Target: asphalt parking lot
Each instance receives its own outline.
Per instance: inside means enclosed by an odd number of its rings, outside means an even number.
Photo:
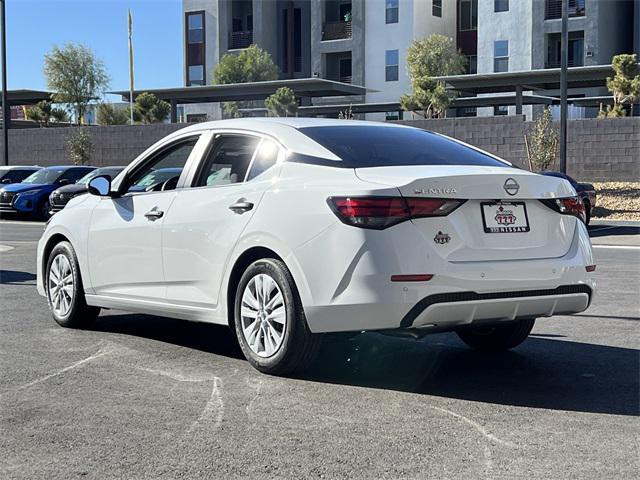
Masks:
[[[640,236],[638,226],[593,227],[599,291],[590,309],[582,314],[539,320],[530,339],[510,353],[488,356],[470,352],[454,334],[438,334],[419,340],[393,338],[371,333],[348,338],[328,338],[313,369],[300,378],[276,378],[257,373],[242,357],[225,328],[105,310],[92,331],[60,329],[50,317],[45,300],[35,291],[35,247],[43,225],[0,221],[0,479],[27,478],[421,478],[636,478],[640,467],[640,355]]]

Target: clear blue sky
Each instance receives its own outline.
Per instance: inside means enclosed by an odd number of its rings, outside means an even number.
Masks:
[[[42,70],[44,56],[53,46],[73,42],[85,44],[104,62],[111,79],[111,90],[128,90],[128,78],[127,8],[131,8],[133,19],[133,34],[136,89],[142,88],[174,87],[183,85],[182,66],[183,50],[181,21],[182,9],[181,0],[8,0],[6,4],[7,30],[8,89],[46,89],[46,82]]]

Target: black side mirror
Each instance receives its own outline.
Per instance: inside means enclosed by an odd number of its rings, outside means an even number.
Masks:
[[[88,188],[89,193],[93,195],[104,197],[111,197],[111,177],[108,175],[101,175],[93,178],[89,181]]]

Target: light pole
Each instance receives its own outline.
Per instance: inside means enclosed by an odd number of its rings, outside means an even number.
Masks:
[[[10,125],[10,107],[8,103],[7,92],[6,43],[6,30],[5,7],[5,0],[0,0],[0,28],[2,29],[1,36],[1,44],[0,48],[1,52],[2,74],[2,91],[3,133],[3,165],[9,165],[8,152],[8,129]]]
[[[567,100],[567,79],[568,57],[568,0],[562,0],[561,47],[561,61],[560,84],[561,95],[560,114],[560,171],[566,174],[567,148],[567,115],[568,111]]]

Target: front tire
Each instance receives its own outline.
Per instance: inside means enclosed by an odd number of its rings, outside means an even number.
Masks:
[[[523,319],[511,323],[489,327],[470,327],[457,331],[458,336],[470,347],[477,350],[485,352],[496,352],[508,350],[521,344],[528,336],[532,330],[535,323],[535,319]]]
[[[254,262],[247,268],[241,278],[236,291],[235,306],[235,329],[239,343],[244,355],[252,366],[263,373],[278,375],[284,375],[303,370],[309,366],[317,355],[321,340],[321,335],[311,333],[308,327],[300,299],[292,276],[284,263],[275,259],[262,259]]]
[[[76,254],[69,242],[64,241],[57,244],[50,253],[46,267],[45,287],[49,306],[55,321],[63,327],[78,328],[87,328],[94,322],[100,311],[99,307],[87,306]]]

